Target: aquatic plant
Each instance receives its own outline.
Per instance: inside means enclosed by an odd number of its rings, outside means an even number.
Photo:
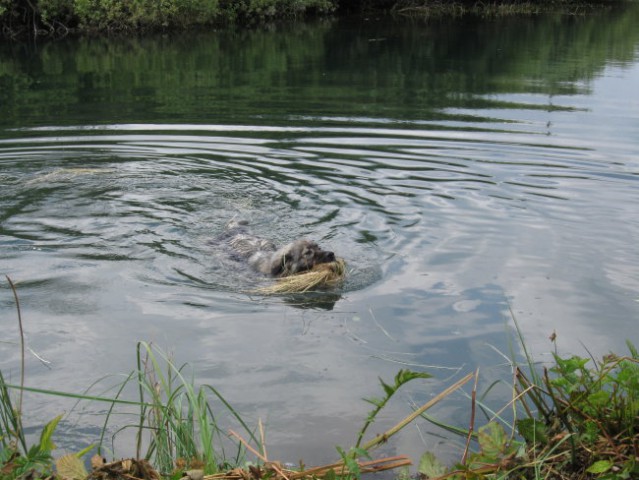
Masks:
[[[221,402],[226,411],[234,417],[253,441],[260,444],[252,431],[237,412],[214,387],[207,385],[196,387],[194,379],[185,377],[186,364],[179,368],[161,350],[145,342],[139,342],[137,349],[137,369],[135,373],[139,392],[139,403],[140,409],[137,435],[138,443],[137,458],[146,458],[162,472],[167,473],[174,469],[177,461],[185,468],[198,467],[208,474],[215,473],[220,469],[239,463],[242,452],[238,446],[233,461],[224,451],[224,440],[227,436],[218,424],[210,398],[215,398]],[[145,453],[141,452],[145,432],[151,436]]]

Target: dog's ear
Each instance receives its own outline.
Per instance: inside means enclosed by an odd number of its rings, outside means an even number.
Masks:
[[[271,269],[270,274],[273,276],[278,276],[282,273],[284,266],[283,268],[283,263],[281,258],[276,260],[271,263]]]
[[[282,255],[275,259],[271,263],[271,270],[270,274],[273,276],[278,276],[282,274],[286,271],[286,266],[290,259],[288,255]]]
[[[293,256],[291,252],[288,252],[273,261],[271,265],[271,275],[276,276],[282,275],[288,272],[290,273],[290,266],[293,261]]]

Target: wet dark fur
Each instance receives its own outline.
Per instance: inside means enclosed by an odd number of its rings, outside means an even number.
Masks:
[[[279,249],[272,242],[252,235],[248,230],[248,222],[231,220],[225,228],[228,244],[238,256],[247,260],[254,269],[267,275],[282,277],[311,269],[315,264],[327,263],[335,261],[335,256],[333,252],[322,250],[315,242],[304,239],[294,241]]]

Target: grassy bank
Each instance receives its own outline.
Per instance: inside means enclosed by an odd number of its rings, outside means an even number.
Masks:
[[[442,424],[426,414],[433,405],[447,401],[450,395],[465,385],[477,385],[478,373],[466,375],[390,429],[365,441],[366,431],[393,395],[409,382],[430,375],[401,370],[392,383],[381,382],[383,397],[369,399],[372,408],[350,449],[337,447],[336,462],[324,466],[291,468],[268,458],[261,424],[251,428],[212,386],[195,387],[193,379],[185,378],[185,367],[177,368],[161,352],[147,344],[141,343],[138,350],[138,367],[125,381],[116,395],[110,398],[22,388],[7,384],[0,371],[0,480],[32,479],[103,480],[111,478],[154,480],[251,480],[358,479],[365,473],[395,469],[397,479],[416,474],[422,479],[501,479],[618,480],[639,478],[639,354],[631,345],[631,356],[609,355],[599,362],[577,357],[555,358],[556,362],[550,369],[526,373],[515,366],[511,400],[495,413],[480,401],[474,387],[469,393],[468,428]],[[23,390],[49,395],[61,395],[89,402],[106,402],[110,404],[101,437],[81,451],[54,458],[53,435],[62,415],[43,427],[39,441],[28,444],[25,434],[19,396]],[[424,453],[418,465],[409,470],[410,459],[402,455],[372,459],[375,449],[393,440],[393,436],[420,417],[439,425],[453,435],[461,435],[466,441],[456,464],[446,467],[430,452]],[[105,439],[111,419],[120,408],[133,406],[139,410],[137,421],[116,431],[135,428],[138,447],[129,460],[107,461]],[[231,415],[241,430],[225,430],[216,419],[223,411]],[[130,381],[139,391],[139,399],[127,400],[120,395]],[[94,451],[91,471],[87,471],[85,456]]]

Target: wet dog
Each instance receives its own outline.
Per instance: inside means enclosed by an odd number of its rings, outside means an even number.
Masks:
[[[229,246],[239,257],[246,259],[251,267],[260,272],[268,275],[281,277],[309,270],[318,264],[332,262],[336,260],[333,252],[322,250],[315,242],[304,239],[294,241],[279,249],[270,241],[252,235],[248,230],[248,222],[232,220],[225,227],[225,234]]]

